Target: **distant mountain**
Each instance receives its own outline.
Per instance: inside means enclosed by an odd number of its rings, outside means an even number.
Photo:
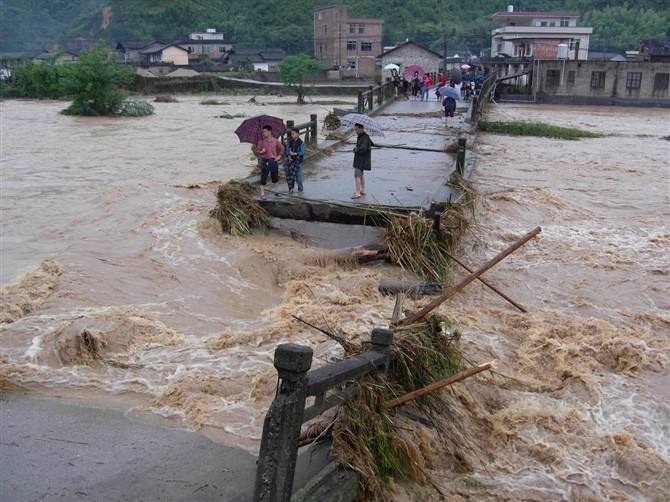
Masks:
[[[187,32],[215,28],[238,41],[259,46],[279,47],[291,52],[311,52],[313,10],[315,6],[336,3],[327,0],[11,0],[0,0],[0,50],[27,50],[48,48],[78,37],[103,40],[110,45],[120,40],[142,40],[157,39],[168,41],[183,38]],[[490,31],[495,25],[490,15],[496,10],[504,10],[509,3],[514,3],[516,10],[576,10],[582,13],[581,24],[595,27],[592,46],[619,50],[636,48],[639,38],[670,37],[670,2],[666,0],[641,0],[635,3],[600,0],[539,0],[522,2],[479,0],[459,1],[453,0],[346,0],[352,15],[385,18],[384,43],[388,44],[410,38],[440,51],[443,32],[447,33],[450,48],[477,50],[490,45]]]

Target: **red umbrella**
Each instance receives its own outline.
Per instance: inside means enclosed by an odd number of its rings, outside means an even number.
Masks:
[[[235,132],[241,143],[246,143],[257,144],[262,138],[262,131],[264,126],[272,126],[272,135],[277,138],[286,132],[286,128],[282,119],[281,118],[265,115],[261,115],[245,119]]]
[[[420,78],[422,78],[424,74],[425,73],[423,68],[419,65],[415,64],[408,66],[404,68],[403,74],[408,80],[412,78],[415,72],[418,72]]]

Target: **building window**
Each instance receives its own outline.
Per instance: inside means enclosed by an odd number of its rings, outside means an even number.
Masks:
[[[497,46],[497,53],[501,53],[502,51],[502,43],[498,43]]]
[[[188,47],[188,51],[189,53],[193,53],[195,52],[194,47],[190,46]]]
[[[555,22],[550,22],[549,25],[550,27],[554,27],[556,26]]]
[[[359,24],[358,27],[358,32],[359,34],[363,34],[365,31],[365,25],[363,24]]]
[[[661,91],[669,89],[670,79],[670,73],[656,73],[654,80],[654,91]]]
[[[371,52],[372,50],[372,43],[370,42],[361,42],[361,51],[364,52]]]
[[[203,53],[205,54],[209,54],[210,50],[210,47],[208,45],[204,45],[202,46],[203,48]]]
[[[560,27],[569,27],[569,18],[565,17],[561,17],[560,20]]]
[[[605,87],[606,72],[602,71],[594,71],[591,76],[591,80],[590,87],[593,89],[601,89]]]
[[[628,72],[626,79],[626,89],[640,89],[641,85],[642,72]]]
[[[226,47],[224,46],[219,46],[219,52],[221,53],[225,53],[226,51]]]
[[[574,51],[576,48],[578,40],[579,39],[570,39],[569,44],[569,50]]]
[[[576,71],[572,70],[569,70],[567,74],[567,80],[566,84],[571,86],[575,84]]]
[[[324,35],[327,35],[328,31],[327,33],[327,25],[324,25]]]
[[[545,21],[542,21],[540,24],[541,27],[547,27],[548,25],[549,24]]]
[[[349,27],[349,33],[354,34],[352,33],[356,33],[356,24],[350,24]]]
[[[546,85],[549,87],[559,87],[560,81],[561,71],[556,69],[547,69]]]
[[[347,51],[356,51],[357,49],[357,42],[355,41],[350,40],[348,41],[347,42]]]

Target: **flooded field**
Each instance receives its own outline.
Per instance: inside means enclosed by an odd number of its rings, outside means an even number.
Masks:
[[[36,392],[74,397],[104,406],[143,409],[169,417],[220,440],[257,449],[262,419],[277,384],[271,358],[276,343],[290,341],[312,345],[319,362],[340,353],[336,345],[292,320],[293,315],[340,327],[352,337],[366,337],[373,326],[387,323],[394,305],[375,291],[380,280],[400,273],[384,264],[359,269],[312,265],[318,252],[288,237],[228,238],[207,215],[214,202],[212,182],[248,174],[251,164],[248,145],[239,145],[233,132],[239,121],[214,118],[222,113],[266,113],[300,121],[317,111],[321,120],[327,107],[284,105],[252,106],[244,98],[224,97],[230,106],[202,106],[197,97],[180,97],[177,104],[156,104],[156,116],[142,119],[84,119],[58,115],[64,103],[8,101],[2,103],[2,327],[0,333],[0,386],[19,385]],[[475,283],[442,310],[461,322],[465,355],[474,362],[498,359],[497,373],[454,387],[453,417],[467,432],[459,458],[441,448],[431,431],[419,431],[433,483],[425,487],[397,488],[397,498],[436,499],[438,489],[450,496],[483,500],[663,500],[670,490],[670,388],[668,384],[670,357],[670,171],[669,113],[663,110],[502,105],[493,107],[490,119],[531,119],[607,133],[605,137],[574,142],[482,134],[478,139],[479,160],[473,181],[482,198],[474,229],[463,244],[464,261],[476,266],[535,225],[544,227],[541,236],[488,273],[486,277],[530,310],[521,315]],[[194,183],[204,184],[204,189],[179,188]]]

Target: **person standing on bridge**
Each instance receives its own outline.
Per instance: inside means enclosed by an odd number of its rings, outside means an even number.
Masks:
[[[277,183],[279,178],[278,173],[278,162],[281,160],[284,149],[281,143],[278,139],[273,137],[271,125],[264,125],[262,133],[263,137],[258,143],[256,147],[256,153],[261,159],[261,168],[260,193],[261,199],[265,200],[265,186],[267,183],[268,175],[271,179],[272,183]]]
[[[299,193],[303,192],[303,186],[302,163],[305,151],[304,144],[300,137],[298,129],[294,128],[290,130],[290,136],[286,144],[285,154],[286,158],[285,170],[287,185],[288,183],[289,194],[293,194],[295,184],[297,183]]]
[[[358,199],[366,195],[365,186],[364,171],[371,171],[371,150],[374,144],[365,130],[364,126],[359,123],[355,123],[354,128],[357,135],[357,142],[354,150],[354,158],[353,163],[355,182],[355,191],[351,198]]]

